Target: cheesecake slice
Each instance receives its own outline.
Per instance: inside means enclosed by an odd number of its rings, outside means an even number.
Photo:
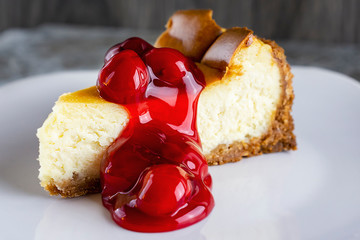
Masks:
[[[258,38],[250,29],[237,27],[228,29],[221,28],[213,21],[211,10],[188,10],[176,12],[170,19],[165,32],[161,34],[155,44],[156,47],[169,47],[177,49],[194,61],[203,73],[207,84],[200,96],[198,107],[197,125],[204,153],[209,165],[215,165],[238,161],[243,157],[296,149],[293,120],[291,116],[291,109],[294,96],[292,86],[292,75],[283,50],[275,42]],[[52,112],[38,131],[37,135],[40,141],[39,153],[40,169],[39,178],[43,187],[52,195],[60,195],[64,197],[73,197],[100,191],[100,163],[106,150],[124,129],[129,120],[129,116],[125,107],[105,100],[100,97],[95,86],[86,89],[60,96],[54,107]]]

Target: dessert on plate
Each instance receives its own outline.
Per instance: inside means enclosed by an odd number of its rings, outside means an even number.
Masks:
[[[243,157],[248,157],[262,154],[296,149],[296,139],[293,133],[294,128],[291,110],[293,100],[292,75],[282,48],[272,41],[259,38],[250,29],[237,27],[224,29],[217,25],[212,18],[212,10],[187,10],[176,12],[168,21],[165,32],[160,35],[155,44],[157,48],[163,47],[176,49],[195,62],[204,76],[206,86],[201,93],[198,101],[197,128],[202,146],[202,151],[209,165],[215,165],[238,161]],[[52,195],[60,195],[64,197],[75,197],[89,193],[100,192],[100,164],[109,147],[127,127],[130,117],[128,107],[109,101],[101,97],[98,90],[96,86],[60,96],[51,113],[37,133],[40,142],[39,153],[40,169],[39,178],[43,187]],[[105,62],[110,61],[119,46],[117,45],[109,50]],[[166,94],[174,94],[173,90]]]

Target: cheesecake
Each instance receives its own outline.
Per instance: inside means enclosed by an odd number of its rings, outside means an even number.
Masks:
[[[212,10],[186,10],[176,12],[169,20],[164,31],[155,42],[155,47],[163,47],[176,49],[194,61],[205,77],[206,85],[200,96],[198,103],[197,127],[201,142],[203,153],[209,165],[216,165],[238,161],[243,158],[268,153],[292,150],[296,150],[296,138],[293,132],[294,126],[291,111],[294,95],[292,85],[292,75],[283,50],[273,41],[259,38],[250,29],[238,27],[223,29],[212,18]],[[39,177],[41,185],[52,195],[60,195],[64,197],[74,197],[100,191],[100,164],[107,149],[117,138],[128,124],[130,116],[127,107],[107,101],[100,96],[96,86],[75,92],[63,94],[56,102],[51,113],[37,132],[39,140],[39,159],[40,164]]]

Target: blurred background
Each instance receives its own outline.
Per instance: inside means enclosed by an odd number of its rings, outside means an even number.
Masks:
[[[102,59],[106,50],[112,45],[134,35],[142,37],[148,41],[153,43],[158,35],[163,31],[168,18],[177,10],[197,8],[214,10],[213,18],[223,27],[246,26],[254,30],[258,36],[274,39],[285,49],[288,60],[292,65],[305,65],[322,67],[344,73],[360,81],[360,0],[354,0],[212,0],[184,0],[180,1],[170,0],[42,0],[0,0],[0,84],[31,75],[64,70],[91,69],[99,69],[102,65]]]

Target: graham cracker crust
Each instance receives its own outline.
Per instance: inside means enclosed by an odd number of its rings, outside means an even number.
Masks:
[[[82,196],[88,194],[101,192],[100,179],[101,178],[91,177],[79,178],[77,174],[75,173],[74,172],[72,179],[67,181],[64,181],[60,183],[55,183],[53,179],[50,180],[50,183],[43,187],[49,192],[50,195],[61,195],[61,197],[65,198],[69,198]]]

